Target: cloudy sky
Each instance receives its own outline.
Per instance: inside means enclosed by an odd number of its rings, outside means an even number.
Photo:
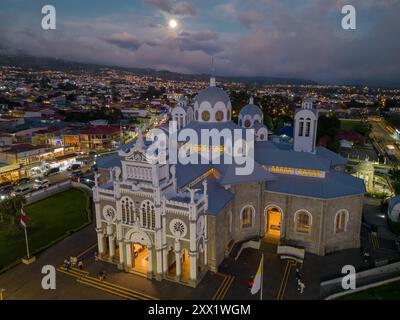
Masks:
[[[125,66],[146,67],[189,73],[209,73],[211,68],[211,57],[215,57],[216,74],[226,75],[292,77],[332,83],[400,84],[400,0],[207,0],[50,0],[44,1],[0,0],[0,46],[22,50],[29,54],[54,57],[77,61]],[[57,16],[57,29],[50,31],[41,30],[41,7],[46,4],[55,5]],[[341,26],[341,7],[346,4],[353,4],[357,11],[357,30],[343,30]],[[169,28],[168,22],[173,18],[179,23],[176,29]]]

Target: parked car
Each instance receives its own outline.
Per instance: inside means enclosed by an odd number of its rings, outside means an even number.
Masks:
[[[43,179],[36,179],[33,186],[33,189],[37,190],[47,188],[51,185],[50,184],[49,180]]]
[[[7,186],[9,187],[4,187],[4,188],[0,190],[0,199],[3,200],[8,196],[11,195],[12,191],[13,191],[13,187],[11,186]]]
[[[13,197],[14,196],[24,196],[29,193],[33,191],[33,190],[32,186],[27,185],[25,186],[20,187],[16,189],[12,192]]]
[[[60,172],[60,168],[52,168],[48,170],[44,175],[44,176],[48,177],[56,174]]]
[[[74,171],[79,169],[79,170],[81,169],[81,165],[79,164],[74,164],[70,165],[67,169],[69,171]]]
[[[21,178],[15,181],[14,184],[16,186],[20,186],[28,183],[32,180],[30,178],[24,177],[25,178]]]
[[[7,181],[7,182],[0,183],[0,190],[1,190],[11,187],[12,189],[13,185],[12,182]]]

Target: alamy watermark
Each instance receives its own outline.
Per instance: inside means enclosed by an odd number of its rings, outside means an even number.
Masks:
[[[148,161],[154,164],[181,164],[185,165],[190,164],[216,164],[235,165],[235,175],[249,175],[253,173],[254,169],[254,154],[255,136],[254,129],[229,129],[225,128],[221,130],[215,128],[195,130],[190,128],[183,128],[178,133],[176,121],[169,121],[168,135],[164,130],[157,128],[151,130],[146,136],[146,140],[152,144],[146,149],[146,157]],[[136,143],[142,143],[141,141]]]

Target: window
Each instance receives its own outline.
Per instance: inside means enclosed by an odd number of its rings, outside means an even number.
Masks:
[[[154,206],[151,202],[147,200],[142,203],[141,207],[142,223],[142,227],[148,229],[154,229],[155,227],[155,211]]]
[[[195,114],[195,119],[198,120],[199,119],[198,115],[198,111],[196,109]]]
[[[248,118],[247,120],[245,120],[244,124],[246,128],[249,128],[251,126],[251,122]]]
[[[123,198],[121,202],[122,208],[122,222],[127,224],[131,224],[135,222],[136,218],[135,214],[135,210],[134,203],[130,198],[126,197],[124,198]]]
[[[205,121],[209,121],[210,119],[210,115],[209,111],[203,111],[202,114],[202,120]]]
[[[309,234],[311,230],[312,218],[310,213],[306,211],[300,211],[296,213],[295,218],[295,224],[296,232],[305,234]]]
[[[306,121],[307,119],[306,125],[306,129],[305,136],[307,137],[311,136],[310,135],[311,119],[307,118]]]
[[[303,136],[304,126],[304,122],[303,120],[305,119],[301,118],[300,117],[299,126],[299,131],[298,135],[301,136]]]
[[[347,224],[348,218],[348,212],[345,210],[341,210],[336,214],[335,223],[335,233],[341,233],[346,231]]]
[[[217,121],[222,121],[224,118],[224,113],[221,111],[217,111],[215,115],[216,122]]]
[[[230,120],[230,112],[228,109],[227,114],[227,120]]]
[[[247,206],[243,208],[241,212],[242,228],[248,228],[252,227],[253,221],[254,212],[254,208],[250,206]]]

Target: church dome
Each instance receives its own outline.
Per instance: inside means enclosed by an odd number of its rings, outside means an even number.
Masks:
[[[221,102],[226,106],[231,103],[229,97],[226,92],[222,89],[218,87],[208,87],[208,88],[201,90],[195,98],[195,103],[196,101],[198,105],[200,108],[203,103],[208,102],[211,106],[213,109],[215,106],[218,102]]]
[[[256,115],[258,115],[261,117],[263,117],[263,113],[259,107],[257,105],[253,104],[249,104],[245,106],[241,109],[241,110],[239,114],[240,116],[241,114],[244,118],[245,115],[249,115],[252,117]]]
[[[222,89],[215,86],[215,78],[211,78],[210,87],[207,88],[200,91],[194,100],[194,119],[201,122],[225,122],[231,120],[231,104],[230,99],[227,93]]]

